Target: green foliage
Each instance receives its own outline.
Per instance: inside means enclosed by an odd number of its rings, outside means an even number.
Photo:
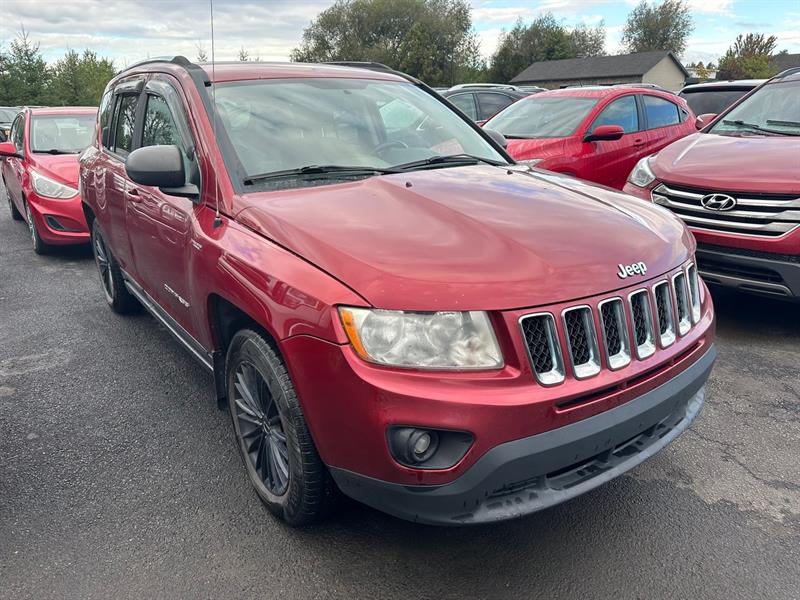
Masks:
[[[291,60],[303,62],[353,61],[374,61],[413,75],[434,86],[450,85],[458,81],[481,79],[483,67],[476,36],[472,30],[470,8],[467,0],[338,0],[335,4],[321,13],[304,31],[300,46],[291,51]]]
[[[557,21],[552,14],[546,13],[526,25],[520,19],[511,30],[503,33],[495,53],[492,57],[489,72],[489,79],[496,82],[508,82],[534,62],[600,55],[604,54],[605,32],[603,23],[594,28],[580,27],[570,30]]]
[[[22,30],[9,46],[9,51],[0,57],[0,105],[15,106],[20,105],[87,106],[98,105],[104,89],[109,80],[115,75],[115,69],[111,60],[97,57],[96,53],[86,49],[82,54],[70,49],[64,57],[51,66],[47,66],[39,50],[39,44],[31,41],[26,31]]]
[[[734,43],[720,60],[717,79],[726,79],[767,78],[777,73],[771,64],[772,55],[775,49],[777,41],[776,36],[770,35],[748,33],[737,37]]]
[[[626,24],[623,30],[621,41],[627,51],[632,53],[662,50],[672,51],[675,55],[681,55],[685,50],[688,37],[694,29],[690,6],[683,0],[664,0],[660,5],[650,4],[645,0],[641,1],[628,16]]]

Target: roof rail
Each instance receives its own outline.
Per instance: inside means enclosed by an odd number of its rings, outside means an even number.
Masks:
[[[774,79],[781,79],[793,75],[800,74],[800,67],[792,67],[781,72],[774,76]]]
[[[193,77],[199,76],[204,85],[211,85],[207,74],[203,68],[192,62],[182,55],[167,56],[155,57],[136,62],[121,70],[118,75],[133,69],[144,65],[162,63],[169,63],[183,68]]]
[[[328,61],[321,64],[359,68],[377,71],[395,73],[396,71],[384,64],[376,62],[366,61]]]

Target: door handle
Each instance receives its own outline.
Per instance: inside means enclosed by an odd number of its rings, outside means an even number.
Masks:
[[[126,188],[124,194],[127,200],[138,203],[142,202],[142,198],[137,188]]]
[[[645,144],[645,140],[642,138],[637,138],[633,140],[633,145],[639,147],[637,146],[642,146]]]

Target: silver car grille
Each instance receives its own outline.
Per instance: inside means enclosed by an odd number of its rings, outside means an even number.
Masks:
[[[582,304],[566,308],[561,312],[560,329],[555,315],[547,311],[523,316],[519,321],[531,367],[538,382],[547,386],[563,383],[569,370],[575,379],[588,379],[600,373],[603,368],[618,370],[630,364],[633,359],[644,360],[652,356],[660,349],[668,348],[680,337],[685,336],[700,319],[699,281],[695,264],[690,264],[672,277],[659,280],[650,287],[635,289],[624,299],[620,297],[607,298],[596,304]]]
[[[750,194],[734,192],[728,194],[710,190],[702,190],[680,186],[660,184],[651,193],[653,202],[669,209],[685,221],[689,226],[712,231],[768,237],[775,237],[783,235],[800,226],[800,198],[795,194]],[[735,199],[735,204],[731,209],[721,210],[712,210],[703,206],[703,198],[716,194],[723,194]]]

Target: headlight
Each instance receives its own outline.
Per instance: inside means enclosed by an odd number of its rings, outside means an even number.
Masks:
[[[656,178],[650,166],[649,162],[651,157],[646,157],[639,160],[629,176],[628,181],[639,187],[645,188],[652,183]]]
[[[66,199],[71,198],[78,194],[78,190],[64,185],[46,177],[31,169],[30,173],[33,188],[38,195],[50,198],[59,199]]]
[[[517,164],[520,164],[525,165],[529,167],[534,167],[544,160],[543,158],[538,158],[534,159],[530,159],[517,161]]]
[[[502,368],[503,359],[487,314],[481,311],[420,313],[359,308],[340,307],[339,311],[342,323],[353,348],[362,359],[383,365],[412,368],[464,370]]]

